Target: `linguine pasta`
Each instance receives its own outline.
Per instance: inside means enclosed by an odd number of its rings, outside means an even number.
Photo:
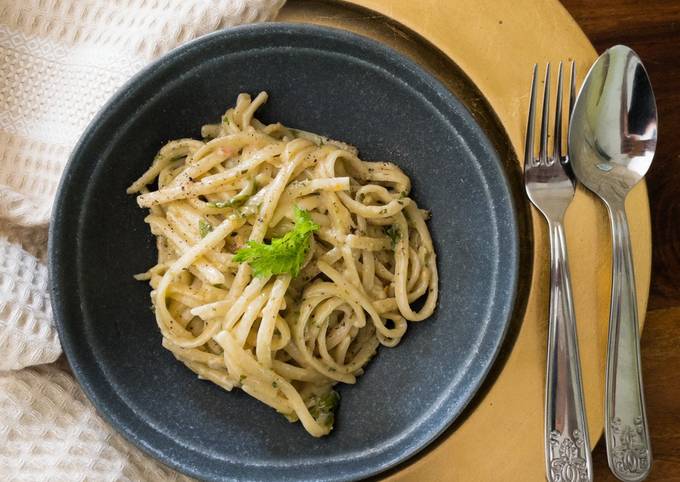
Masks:
[[[236,386],[294,421],[300,421],[311,436],[322,436],[330,433],[339,396],[332,388],[338,382],[353,384],[380,345],[397,346],[407,328],[407,322],[424,320],[434,312],[438,291],[436,258],[426,220],[428,216],[410,197],[410,179],[393,163],[361,161],[354,147],[278,123],[265,125],[253,116],[266,99],[264,91],[253,100],[248,94],[239,94],[236,106],[227,110],[220,123],[202,127],[203,140],[181,139],[168,142],[158,153],[149,169],[127,189],[136,194],[139,206],[150,209],[146,221],[157,238],[158,264],[136,278],[150,281],[153,307],[165,348],[199,376],[229,390]],[[148,190],[156,182],[157,190]]]

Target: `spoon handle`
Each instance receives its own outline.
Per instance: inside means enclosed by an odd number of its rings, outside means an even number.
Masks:
[[[610,468],[616,477],[624,481],[640,481],[645,479],[650,471],[652,458],[649,433],[642,385],[639,334],[635,282],[629,231],[625,210],[624,199],[617,202],[608,204],[612,230],[613,243],[613,272],[609,330],[605,396],[605,430],[608,461]]]
[[[549,321],[547,371],[546,384],[545,437],[546,469],[548,482],[575,481],[585,482],[593,480],[592,458],[585,412],[575,318],[572,297],[563,222],[550,220],[549,224],[551,255],[551,271]]]

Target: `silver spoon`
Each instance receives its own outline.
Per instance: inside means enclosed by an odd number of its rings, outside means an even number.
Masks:
[[[604,52],[589,70],[576,102],[570,124],[568,144],[573,170],[580,181],[603,200],[609,211],[612,233],[613,265],[605,396],[605,434],[609,466],[616,477],[624,481],[639,481],[645,479],[650,471],[652,458],[641,376],[638,321],[635,282],[629,231],[625,209],[625,198],[631,188],[641,180],[649,169],[655,151],[657,138],[657,112],[655,99],[649,79],[640,59],[630,48],[618,45]]]

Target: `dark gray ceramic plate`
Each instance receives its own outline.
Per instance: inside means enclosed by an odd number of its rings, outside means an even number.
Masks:
[[[482,382],[496,356],[508,324],[515,297],[519,258],[517,221],[508,182],[499,159],[487,137],[459,101],[427,73],[398,54],[370,40],[341,31],[301,25],[268,24],[221,31],[177,49],[142,72],[121,89],[94,120],[79,143],[65,171],[54,208],[49,255],[53,306],[61,341],[74,372],[89,398],[112,426],[148,453],[187,474],[209,480],[349,480],[376,474],[410,457],[436,438],[460,414]],[[313,439],[302,429],[238,390],[228,393],[209,382],[202,381],[165,351],[151,311],[147,284],[134,281],[131,274],[146,270],[156,258],[154,241],[132,196],[125,195],[125,188],[144,171],[160,146],[169,139],[199,135],[201,125],[219,118],[240,91],[255,93],[267,89],[271,99],[258,117],[327,135],[357,145],[364,160],[393,160],[411,176],[418,205],[432,210],[431,228],[438,255],[440,276],[440,302],[434,317],[411,326],[399,347],[382,349],[355,386],[341,386],[342,401],[335,430],[325,439]]]

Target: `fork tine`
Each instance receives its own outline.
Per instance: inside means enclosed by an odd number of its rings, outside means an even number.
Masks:
[[[548,165],[547,143],[548,137],[548,116],[550,108],[549,102],[550,100],[550,64],[548,63],[546,68],[546,72],[544,82],[544,89],[542,109],[541,120],[540,145],[539,150],[539,164]]]
[[[537,64],[534,64],[530,96],[530,100],[528,117],[525,144],[525,154],[524,158],[525,166],[531,166],[534,162],[534,142],[535,120],[536,89],[537,77]]]
[[[563,65],[561,61],[558,66],[557,81],[556,106],[554,126],[554,134],[553,139],[554,143],[553,152],[553,162],[559,162],[562,155],[562,112],[563,90],[562,73]]]

